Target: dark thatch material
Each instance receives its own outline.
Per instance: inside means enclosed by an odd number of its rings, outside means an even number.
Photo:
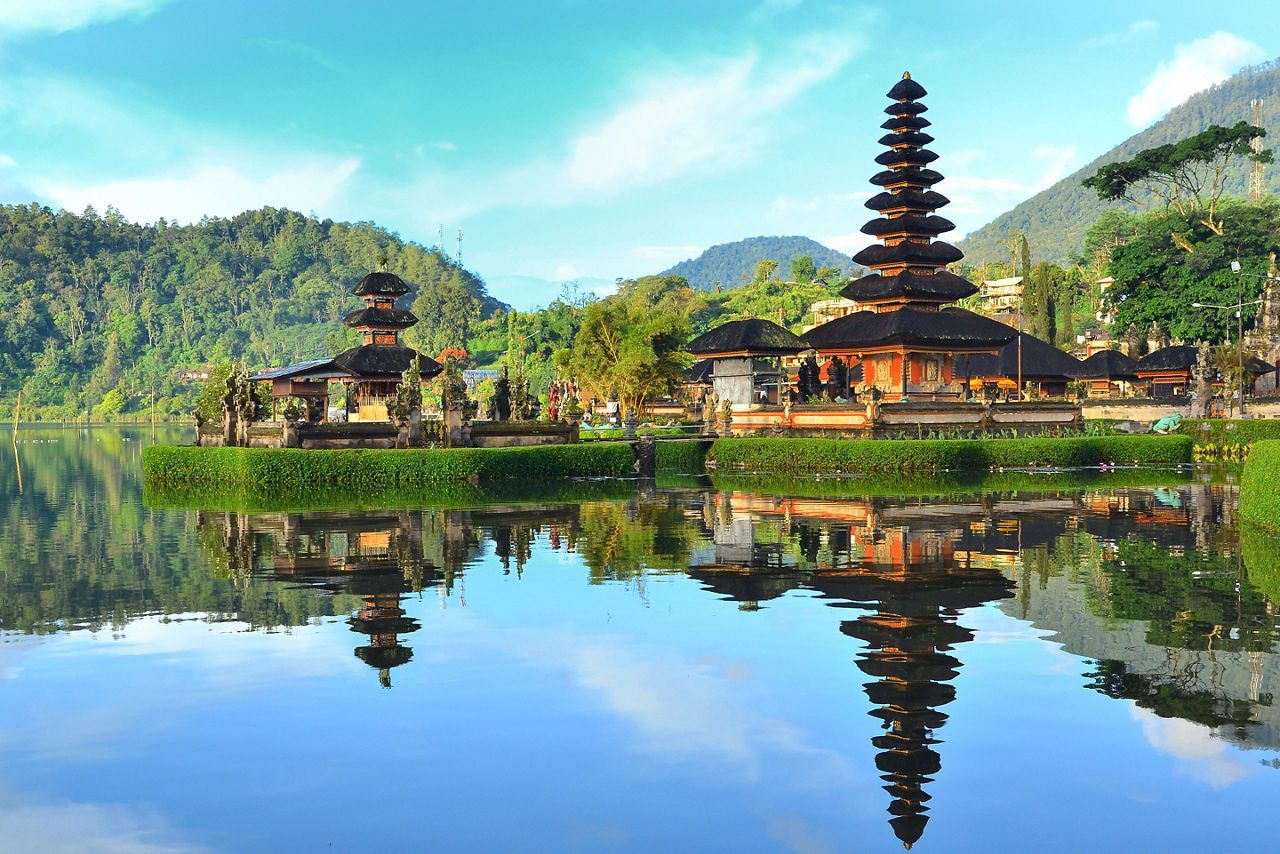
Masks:
[[[915,116],[927,111],[928,107],[922,103],[907,101],[909,102],[896,102],[884,108],[884,112],[891,115],[898,115]]]
[[[932,125],[930,121],[919,116],[895,116],[882,123],[880,127],[887,130],[919,130]]]
[[[899,243],[893,246],[874,244],[863,249],[851,258],[856,263],[873,268],[902,263],[940,267],[960,260],[964,257],[963,252],[948,243],[938,241],[928,244]]]
[[[960,308],[951,307],[936,311],[917,310],[909,307],[883,313],[857,312],[831,321],[807,332],[802,338],[816,350],[869,349],[881,346],[894,346],[944,348],[962,352],[1000,347],[1016,335],[1015,329]]]
[[[890,133],[883,136],[878,140],[879,144],[887,146],[908,145],[920,147],[925,146],[936,140],[934,137],[926,133],[912,131],[903,133]]]
[[[1137,361],[1117,350],[1107,349],[1093,354],[1083,361],[1076,374],[1077,379],[1098,380],[1104,379],[1113,380],[1136,380]]]
[[[938,155],[933,151],[923,148],[900,148],[887,150],[873,158],[877,164],[888,166],[907,165],[914,165],[923,166],[938,159]]]
[[[845,298],[860,302],[868,302],[901,298],[911,298],[927,301],[952,302],[977,293],[979,289],[964,278],[948,272],[929,274],[905,272],[893,276],[867,275],[847,284],[840,293]]]
[[[374,669],[385,670],[400,666],[410,661],[414,655],[411,648],[397,645],[393,646],[365,646],[354,649],[355,656]]]
[[[886,170],[875,174],[869,181],[873,184],[879,186],[899,185],[905,183],[923,187],[928,187],[943,180],[943,175],[933,170],[914,167],[909,167],[901,170]]]
[[[691,367],[681,373],[681,381],[686,384],[697,385],[710,385],[712,381],[712,375],[715,361],[711,359],[705,359],[697,362]]]
[[[1019,372],[1019,339],[1021,343],[1021,375],[1023,380],[1038,381],[1065,381],[1077,378],[1082,367],[1080,360],[1037,338],[1025,333],[1019,333],[1015,339],[1004,345],[996,355],[984,354],[957,357],[952,375],[968,379],[983,379],[1000,378],[1017,379]]]
[[[778,354],[790,355],[809,348],[799,336],[768,320],[755,318],[746,320],[732,321],[712,329],[692,340],[685,348],[687,352],[705,356],[721,353]]]
[[[444,368],[433,359],[410,348],[397,345],[379,344],[367,344],[350,349],[333,358],[334,364],[351,371],[359,377],[370,378],[389,378],[398,377],[410,367],[415,356],[420,357],[419,368],[422,379],[427,379],[438,375]]]
[[[1175,345],[1155,350],[1139,360],[1135,372],[1188,371],[1197,364],[1197,350],[1194,346],[1186,345]]]
[[[922,191],[906,188],[893,192],[881,192],[865,202],[863,206],[875,211],[893,210],[905,207],[916,210],[928,211],[943,207],[951,201],[943,195],[932,190]]]
[[[1256,357],[1251,357],[1245,361],[1244,367],[1246,372],[1259,376],[1276,371],[1276,366]]]
[[[352,293],[357,296],[380,295],[397,297],[409,293],[410,288],[401,278],[393,274],[384,272],[375,272],[367,275],[358,283]]]
[[[352,312],[344,318],[343,323],[354,328],[367,327],[383,329],[400,329],[410,327],[418,323],[418,318],[410,312],[402,309],[393,307],[389,309],[371,307]]]
[[[887,94],[888,98],[899,101],[912,101],[917,100],[927,95],[927,91],[917,82],[904,74],[904,78],[898,81]]]
[[[862,233],[878,237],[901,235],[926,235],[933,236],[955,229],[955,224],[944,218],[932,215],[923,217],[915,216],[903,216],[890,219],[875,219],[870,221],[861,228]]]

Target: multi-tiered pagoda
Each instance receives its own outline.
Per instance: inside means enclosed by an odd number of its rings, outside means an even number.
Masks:
[[[1016,335],[1012,328],[949,304],[978,292],[974,285],[944,268],[964,257],[960,249],[934,238],[954,228],[954,224],[934,213],[950,201],[932,189],[944,176],[928,167],[938,156],[924,147],[934,139],[922,130],[931,124],[922,115],[928,108],[918,101],[927,91],[907,74],[887,94],[894,102],[885,110],[891,117],[880,126],[889,132],[878,141],[889,149],[875,158],[885,168],[870,180],[883,190],[864,204],[881,215],[867,223],[861,230],[883,241],[852,256],[854,261],[872,269],[872,273],[848,284],[840,294],[859,304],[861,310],[816,327],[802,337],[824,356],[862,360],[865,386],[877,388],[885,401],[964,399],[964,378],[952,374],[955,354],[994,353]]]

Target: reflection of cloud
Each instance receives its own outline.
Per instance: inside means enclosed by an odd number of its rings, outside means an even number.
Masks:
[[[122,804],[71,803],[43,804],[24,802],[11,792],[0,787],[0,825],[3,829],[3,845],[10,851],[37,851],[49,854],[165,854],[169,852],[194,852],[206,849],[188,842],[173,841],[178,835],[162,817]]]
[[[83,28],[87,26],[128,16],[145,17],[155,12],[170,0],[16,0],[16,2],[0,2],[0,31],[64,33]]]
[[[1143,128],[1192,95],[1226,79],[1247,62],[1262,58],[1265,54],[1259,46],[1229,33],[1220,31],[1208,37],[1175,47],[1175,59],[1160,64],[1144,88],[1130,100],[1127,113],[1129,120],[1134,127]]]
[[[1151,745],[1162,752],[1183,760],[1183,766],[1191,777],[1216,789],[1223,789],[1255,773],[1255,769],[1246,766],[1227,753],[1228,747],[1223,741],[1214,738],[1208,727],[1178,718],[1163,718],[1148,710],[1134,705],[1131,710],[1132,717],[1141,724],[1144,736]]]
[[[102,644],[93,633],[83,632],[57,636],[38,648],[28,648],[24,656],[27,666],[16,678],[78,682],[78,666],[112,667],[107,659],[143,655],[156,661],[129,677],[149,684],[122,683],[94,697],[93,714],[88,714],[74,701],[42,711],[37,718],[9,717],[0,723],[0,750],[21,750],[41,758],[78,761],[113,757],[122,745],[147,730],[139,722],[152,720],[159,703],[167,709],[168,717],[177,720],[183,710],[221,702],[236,694],[279,689],[282,671],[297,678],[360,665],[340,637],[295,626],[289,645],[282,645],[265,632],[245,631],[245,624],[231,621],[211,627],[205,615],[170,615],[165,618],[148,618],[131,621],[118,631],[111,644]],[[168,691],[163,681],[153,678],[169,664],[200,677],[186,676],[181,692]],[[318,647],[333,652],[312,653]]]
[[[766,831],[769,837],[782,844],[787,850],[803,854],[826,854],[836,849],[827,841],[815,836],[808,827],[803,818],[792,816],[775,816],[766,818]]]

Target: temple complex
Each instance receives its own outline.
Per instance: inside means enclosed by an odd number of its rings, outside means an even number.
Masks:
[[[921,116],[928,108],[918,101],[927,91],[907,74],[887,94],[893,102],[886,110],[891,117],[880,126],[889,132],[878,141],[889,149],[875,159],[884,169],[870,180],[883,190],[864,204],[881,215],[864,226],[861,231],[883,240],[852,257],[873,272],[848,284],[840,293],[864,308],[809,330],[803,338],[823,356],[862,361],[865,389],[876,389],[885,402],[916,400],[964,400],[968,389],[953,369],[956,354],[996,353],[1002,345],[1016,338],[1013,328],[949,304],[978,292],[974,285],[944,268],[964,257],[960,250],[935,238],[955,225],[934,213],[950,201],[931,188],[944,177],[928,167],[938,156],[924,147],[934,139],[922,130],[931,123]]]

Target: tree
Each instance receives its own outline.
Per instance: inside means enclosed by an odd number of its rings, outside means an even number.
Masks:
[[[649,400],[673,389],[687,360],[682,351],[690,332],[689,315],[700,299],[681,276],[649,276],[637,280],[620,283],[618,293],[588,305],[572,346],[556,352],[556,363],[562,373],[570,375],[601,400],[616,393],[625,411],[641,407]]]
[[[808,255],[794,256],[790,261],[790,267],[793,280],[798,283],[807,283],[813,280],[817,274],[817,270],[813,258]]]
[[[1217,206],[1223,189],[1222,178],[1234,158],[1241,157],[1260,163],[1272,163],[1272,149],[1253,150],[1253,141],[1265,136],[1266,130],[1241,121],[1231,128],[1213,124],[1200,133],[1180,141],[1143,150],[1130,160],[1106,165],[1082,182],[1085,186],[1096,191],[1103,200],[1125,200],[1145,207],[1145,194],[1154,195],[1186,219],[1195,214],[1198,221],[1217,235],[1223,235],[1222,223],[1217,216]],[[1188,253],[1195,251],[1192,244],[1174,233],[1174,240]]]

